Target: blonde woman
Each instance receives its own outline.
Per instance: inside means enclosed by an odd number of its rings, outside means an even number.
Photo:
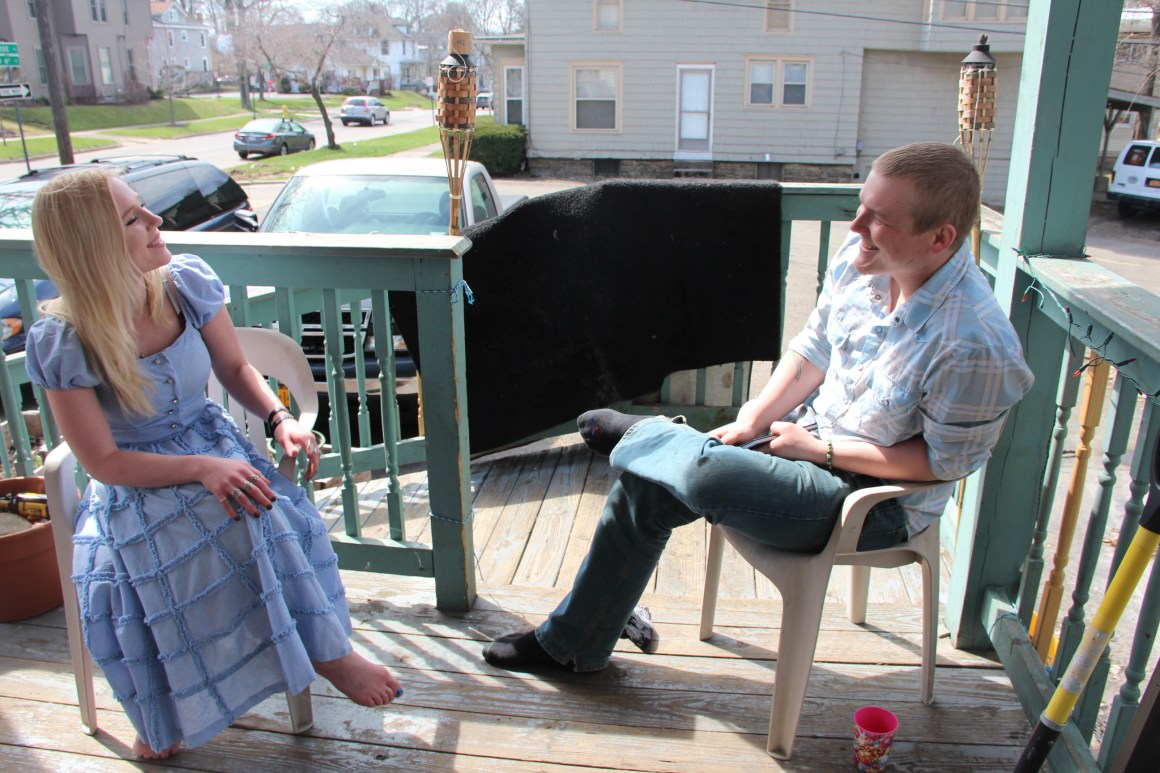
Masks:
[[[269,421],[275,441],[290,455],[306,453],[308,478],[318,469],[319,453],[311,435],[293,419],[242,353],[224,305],[224,286],[205,263],[193,255],[171,255],[158,229],[161,222],[123,180],[94,169],[58,177],[41,188],[32,209],[37,258],[61,291],[28,334],[27,365],[31,381],[44,388],[58,426],[91,479],[76,517],[74,575],[81,606],[85,640],[138,733],[132,750],[146,759],[166,758],[180,747],[201,745],[271,693],[304,690],[319,673],[359,705],[386,705],[403,692],[394,675],[352,651],[350,620],[335,556],[320,518],[301,490],[279,475],[204,391],[211,368],[232,397]]]

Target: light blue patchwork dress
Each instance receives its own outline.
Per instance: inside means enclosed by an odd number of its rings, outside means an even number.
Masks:
[[[74,578],[79,596],[86,644],[139,734],[156,751],[180,741],[192,748],[205,742],[259,702],[278,691],[301,692],[316,677],[310,662],[332,660],[350,653],[350,619],[334,553],[319,515],[302,490],[286,479],[243,436],[223,408],[204,395],[211,359],[198,330],[218,313],[224,302],[224,287],[209,267],[196,256],[178,255],[169,266],[186,326],[172,346],[139,361],[155,385],[152,416],[126,415],[88,362],[74,328],[58,318],[46,316],[33,325],[28,338],[27,366],[32,382],[51,390],[94,387],[119,448],[165,455],[210,455],[248,460],[270,480],[278,498],[271,511],[234,521],[199,482],[154,489],[112,486],[91,479],[83,497],[75,525]]]

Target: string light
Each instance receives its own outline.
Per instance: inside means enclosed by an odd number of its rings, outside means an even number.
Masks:
[[[1068,323],[1069,347],[1077,340],[1094,353],[1083,364],[1072,373],[1072,377],[1078,377],[1087,369],[1106,363],[1116,368],[1120,376],[1132,385],[1146,399],[1160,406],[1160,390],[1151,390],[1146,388],[1130,376],[1123,372],[1123,368],[1137,361],[1137,356],[1118,361],[1108,358],[1106,347],[1114,340],[1115,334],[1109,331],[1101,343],[1096,343],[1091,337],[1094,331],[1094,325],[1090,324],[1085,329],[1074,320],[1070,307],[1061,302],[1060,298],[1049,288],[1042,284],[1031,266],[1030,258],[1037,257],[1049,258],[1054,256],[1043,254],[1031,254],[1013,246],[1013,251],[1022,258],[1027,271],[1032,276],[1032,281],[1023,292],[1020,302],[1025,302],[1033,293],[1038,299],[1037,307],[1042,308],[1045,298],[1050,298],[1063,313]]]

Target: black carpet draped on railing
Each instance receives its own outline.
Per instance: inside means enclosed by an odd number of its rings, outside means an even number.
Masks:
[[[565,422],[585,410],[656,391],[672,372],[738,361],[775,359],[779,353],[781,321],[780,292],[785,256],[780,255],[781,189],[776,183],[751,181],[641,181],[613,180],[527,199],[496,219],[465,230],[473,245],[464,257],[464,275],[476,302],[465,307],[467,387],[471,451],[477,452],[502,446]],[[389,301],[400,330],[418,364],[418,344],[413,296],[396,292]]]

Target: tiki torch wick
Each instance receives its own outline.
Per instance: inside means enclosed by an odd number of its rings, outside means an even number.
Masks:
[[[438,126],[447,169],[450,199],[449,235],[460,234],[460,216],[462,201],[464,176],[469,158],[475,123],[477,84],[477,69],[470,59],[472,33],[456,28],[448,33],[448,56],[440,63],[438,73],[436,122]]]

